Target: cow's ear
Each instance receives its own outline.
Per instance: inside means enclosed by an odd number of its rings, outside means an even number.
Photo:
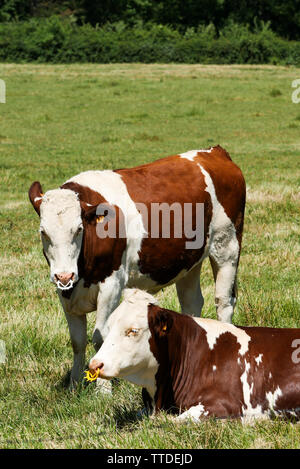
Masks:
[[[85,221],[89,223],[100,223],[104,225],[108,222],[116,217],[116,208],[108,203],[101,203],[97,205],[90,205],[85,202],[81,201],[82,216]]]
[[[160,338],[166,337],[169,333],[172,328],[173,324],[173,320],[171,312],[170,312],[155,305],[150,304],[152,305],[149,305],[151,313],[152,319],[151,321],[153,330],[156,336]]]
[[[89,223],[93,221],[95,218],[96,217],[97,205],[91,205],[85,202],[81,201],[80,201],[82,216],[83,220],[84,220]]]
[[[44,196],[43,191],[41,185],[39,181],[34,181],[30,187],[28,194],[29,194],[29,198],[36,212],[40,215],[40,207],[42,200],[43,194]]]
[[[173,324],[173,320],[170,314],[166,313],[168,314],[163,314],[161,318],[160,317],[159,329],[159,333],[160,337],[164,337],[165,336],[169,333],[171,329]]]

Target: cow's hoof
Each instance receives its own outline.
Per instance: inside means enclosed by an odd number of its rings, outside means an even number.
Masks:
[[[97,378],[96,382],[97,394],[99,391],[99,393],[107,395],[112,395],[112,383],[109,381],[101,378]]]
[[[68,391],[72,392],[76,391],[77,387],[78,387],[78,383],[77,382],[72,380],[73,381],[70,381],[67,390],[68,388]]]
[[[145,407],[141,409],[136,413],[136,416],[139,421],[140,420],[144,418],[144,417],[148,417],[149,415],[149,410]]]

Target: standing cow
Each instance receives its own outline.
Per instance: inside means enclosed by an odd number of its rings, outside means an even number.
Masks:
[[[118,306],[124,287],[137,287],[153,293],[175,282],[182,310],[192,315],[200,316],[203,304],[199,278],[202,263],[205,257],[210,258],[215,281],[215,300],[218,317],[222,322],[230,322],[236,301],[236,278],[241,246],[245,201],[245,182],[241,172],[224,149],[217,146],[206,150],[197,150],[161,159],[152,163],[128,169],[93,171],[86,171],[71,178],[58,189],[50,190],[43,194],[40,182],[34,182],[29,189],[29,198],[40,218],[40,230],[44,254],[50,267],[50,278],[55,285],[68,322],[74,355],[71,383],[80,379],[85,361],[86,335],[86,313],[96,310],[97,316],[93,339],[95,349],[99,349],[105,336],[105,324],[108,316]],[[180,237],[174,234],[175,228],[183,228],[183,221],[178,225],[178,215],[173,209],[187,206],[192,206],[190,218],[189,235],[184,231]],[[171,208],[169,222],[170,234],[166,237],[162,236],[163,220],[161,215],[155,228],[151,210],[158,207]],[[198,206],[202,206],[202,226],[203,244],[193,243],[197,229]],[[108,232],[111,225],[116,226],[115,236],[99,237],[97,229],[102,224]],[[99,215],[98,207],[106,208]]]

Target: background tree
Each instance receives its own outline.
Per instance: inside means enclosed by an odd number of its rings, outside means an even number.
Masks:
[[[250,29],[254,29],[262,22],[270,22],[272,30],[283,37],[290,39],[300,39],[300,0],[91,0],[0,0],[0,21],[5,22],[13,20],[26,20],[33,16],[38,17],[57,15],[73,15],[79,24],[85,22],[89,23],[94,26],[121,21],[128,25],[132,26],[139,21],[168,25],[181,31],[185,31],[189,27],[196,27],[200,25],[213,23],[218,30],[230,22],[249,25]]]

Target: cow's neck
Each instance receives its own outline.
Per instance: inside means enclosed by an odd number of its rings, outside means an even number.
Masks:
[[[207,342],[205,338],[205,331],[201,328],[195,328],[195,324],[193,319],[185,316],[183,322],[173,325],[172,329],[166,338],[161,340],[158,350],[157,359],[159,366],[156,376],[156,383],[157,387],[155,395],[155,404],[156,410],[167,410],[176,412],[181,408],[182,410],[196,404],[199,399],[199,378],[201,374],[201,370],[205,365],[205,358],[208,352],[207,347]]]

